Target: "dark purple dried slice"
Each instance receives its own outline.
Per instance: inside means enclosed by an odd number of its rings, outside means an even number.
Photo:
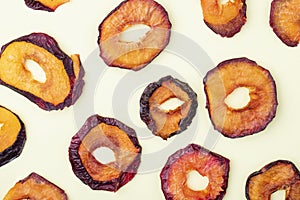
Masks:
[[[62,109],[75,103],[76,99],[80,96],[83,85],[82,76],[83,78],[84,71],[78,55],[73,55],[70,57],[63,52],[59,47],[56,41],[48,35],[43,33],[32,33],[32,34],[21,37],[10,42],[2,47],[0,55],[0,83],[10,88],[23,95],[36,104],[41,108],[45,110],[55,110]],[[46,81],[41,83],[33,78],[31,72],[27,70],[25,64],[26,60],[33,60],[42,68],[46,76]]]
[[[246,22],[246,8],[247,8],[245,0],[240,0],[228,1],[224,4],[217,0],[201,0],[202,11],[203,13],[204,21],[209,28],[216,33],[219,34],[223,37],[231,37],[240,31],[242,27]]]
[[[197,95],[188,84],[181,81],[170,76],[167,76],[162,78],[157,82],[152,83],[147,86],[144,91],[141,97],[140,102],[140,117],[152,132],[155,135],[159,136],[164,139],[166,139],[174,135],[178,134],[187,129],[187,128],[191,123],[196,113],[196,110],[198,106],[197,99]],[[180,106],[175,109],[171,110],[164,110],[160,108],[161,104],[173,98],[177,98],[183,102]]]
[[[65,192],[60,188],[54,184],[50,182],[43,177],[35,173],[31,173],[30,175],[22,180],[18,181],[14,186],[15,187],[11,188],[5,196],[3,200],[8,200],[27,199],[40,200],[44,199],[55,200],[67,200],[68,198]]]
[[[236,58],[221,62],[218,66],[208,72],[204,79],[204,84],[207,101],[207,108],[209,112],[209,115],[215,129],[222,133],[224,136],[232,138],[242,137],[256,133],[265,129],[275,116],[278,103],[277,102],[276,85],[269,71],[260,66],[255,62],[246,58]],[[229,106],[225,103],[225,98],[236,89],[246,87],[249,91],[250,100],[246,106],[237,109]]]
[[[226,158],[222,156],[212,152],[198,145],[194,144],[191,144],[183,149],[179,150],[168,158],[168,160],[161,172],[160,176],[161,180],[161,184],[165,199],[172,200],[192,199],[211,200],[221,200],[225,194],[227,189],[229,172],[229,165],[230,161]],[[189,172],[194,170],[201,174],[201,175],[208,178],[209,182],[206,188],[202,190],[194,190],[189,187],[187,183],[187,176]]]
[[[116,191],[131,180],[137,172],[138,167],[140,163],[142,149],[138,141],[135,131],[121,122],[115,119],[102,117],[97,115],[93,115],[87,119],[87,120],[80,130],[73,136],[69,149],[69,159],[71,163],[74,174],[84,183],[88,185],[91,189],[98,190]],[[115,161],[107,163],[102,163],[95,158],[93,154],[94,150],[104,147],[111,149],[114,153],[115,157]]]
[[[58,7],[63,4],[68,2],[71,0],[24,0],[26,5],[30,8],[34,9],[35,10],[42,10],[50,12],[54,12],[57,8]]]
[[[268,200],[271,198],[271,194],[279,190],[286,190],[286,195],[285,200],[296,200],[300,199],[300,175],[298,170],[292,162],[284,160],[277,160],[265,166],[260,170],[251,174],[247,179],[246,188],[246,196],[248,200]]]
[[[4,107],[0,106],[0,122],[1,126],[0,131],[0,166],[6,164],[16,158],[20,155],[23,149],[24,145],[26,141],[26,132],[24,124],[22,121],[16,114]]]
[[[271,4],[270,19],[270,25],[273,29],[274,32],[282,42],[289,46],[293,47],[297,46],[300,41],[300,14],[299,16],[300,10],[300,0],[273,0]]]
[[[138,70],[150,63],[166,46],[169,42],[171,25],[166,10],[159,4],[152,0],[125,0],[111,12],[102,22],[99,27],[99,35],[98,42],[100,49],[100,55],[108,66],[124,68],[134,70]],[[127,29],[138,24],[142,24],[150,27],[150,29],[143,38],[136,42],[121,41],[120,34]]]

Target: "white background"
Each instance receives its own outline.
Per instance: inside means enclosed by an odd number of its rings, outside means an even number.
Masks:
[[[212,150],[230,159],[230,168],[229,184],[224,199],[229,200],[245,199],[245,183],[248,175],[269,163],[278,159],[290,160],[300,167],[299,135],[299,106],[300,99],[299,90],[300,82],[299,75],[300,51],[299,47],[289,48],[279,40],[273,32],[269,25],[269,14],[271,1],[252,0],[247,2],[247,21],[240,32],[232,38],[223,38],[215,34],[204,24],[199,0],[172,1],[158,0],[168,11],[173,30],[183,34],[197,43],[206,51],[215,64],[227,59],[244,56],[256,61],[260,65],[269,69],[276,82],[279,104],[276,117],[265,130],[253,136],[236,139],[221,138]],[[74,122],[73,111],[72,107],[59,111],[46,112],[42,110],[25,98],[9,89],[2,86],[0,90],[0,104],[10,109],[19,115],[26,125],[27,135],[27,141],[20,157],[0,168],[0,198],[4,197],[7,191],[19,180],[34,172],[38,173],[65,190],[71,200],[86,199],[90,200],[129,199],[133,200],[148,199],[164,199],[160,186],[159,171],[148,174],[138,174],[135,178],[116,193],[101,191],[94,191],[84,184],[73,174],[68,158],[68,148],[71,138],[76,132],[78,128]],[[97,48],[98,26],[107,14],[121,2],[116,0],[74,0],[60,7],[53,13],[29,9],[22,0],[0,1],[0,17],[1,21],[0,36],[0,42],[1,46],[18,37],[34,32],[44,32],[54,37],[67,54],[79,53],[83,62],[92,51]],[[200,114],[208,127],[209,122],[208,115],[205,109],[205,101],[200,101],[199,108]],[[104,107],[101,114],[105,116],[111,116],[111,109]],[[194,142],[199,144],[203,142],[201,132]],[[202,89],[202,80],[190,80],[195,83],[199,83],[198,87]],[[164,61],[164,53],[153,62],[159,63],[160,59]],[[204,90],[198,90],[199,96],[204,97]]]

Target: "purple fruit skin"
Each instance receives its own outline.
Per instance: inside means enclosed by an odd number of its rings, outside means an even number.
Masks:
[[[26,131],[25,126],[23,122],[19,117],[18,115],[9,110],[11,112],[17,117],[21,126],[21,128],[19,132],[15,142],[14,141],[13,145],[1,152],[0,153],[0,167],[8,163],[18,157],[19,157],[23,150],[26,140]],[[2,108],[8,109],[2,106],[0,106]]]
[[[48,111],[55,110],[60,110],[66,107],[68,107],[75,103],[75,102],[80,95],[84,84],[83,78],[84,74],[84,70],[82,66],[81,66],[79,78],[77,82],[80,81],[75,88],[76,82],[76,78],[73,69],[73,63],[72,59],[59,48],[58,44],[55,39],[48,35],[44,33],[32,33],[21,37],[10,42],[3,46],[2,46],[0,54],[0,58],[7,46],[14,42],[19,42],[24,41],[38,46],[43,48],[53,54],[57,59],[62,60],[66,72],[69,78],[71,88],[70,92],[63,102],[57,105],[53,105],[52,103],[44,101],[44,100],[28,92],[19,89],[13,86],[6,83],[0,79],[0,84],[4,85],[9,88],[21,94],[37,105],[41,108]]]
[[[69,147],[69,159],[72,166],[72,169],[75,175],[84,183],[94,190],[103,190],[116,192],[118,189],[127,183],[136,175],[141,159],[141,154],[142,148],[139,144],[135,131],[121,122],[115,119],[102,117],[98,115],[93,115],[87,119],[85,123],[82,127],[72,138],[71,143]],[[121,173],[120,177],[111,180],[105,181],[99,181],[95,180],[89,175],[82,162],[80,158],[78,150],[83,138],[88,134],[91,129],[100,123],[104,123],[109,125],[116,126],[127,133],[134,146],[139,150],[138,154],[132,163]]]

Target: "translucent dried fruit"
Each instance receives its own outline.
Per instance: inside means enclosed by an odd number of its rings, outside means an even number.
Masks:
[[[71,163],[74,174],[84,183],[94,190],[99,190],[116,191],[131,180],[137,172],[141,157],[141,146],[140,146],[134,130],[117,120],[112,118],[106,118],[96,115],[89,117],[80,130],[73,136],[69,149],[69,159]],[[93,153],[96,150],[103,147],[111,149],[114,153],[115,161],[107,163],[102,163],[96,159]]]
[[[152,83],[147,86],[144,91],[141,97],[140,102],[140,116],[141,118],[152,132],[155,135],[159,136],[164,139],[166,139],[174,135],[178,134],[187,129],[187,128],[191,123],[196,113],[196,110],[198,106],[197,99],[197,95],[188,84],[181,81],[170,76],[167,76],[162,78],[157,82]],[[172,98],[177,98],[183,102],[180,106],[172,110],[164,110],[159,107],[164,103]]]
[[[60,188],[54,184],[50,182],[43,177],[35,173],[31,173],[30,175],[22,180],[21,180],[15,184],[13,188],[11,188],[5,196],[3,200],[7,200],[26,199],[34,199],[55,200],[67,200],[68,198],[65,192]]]
[[[240,0],[228,1],[224,4],[219,0],[201,0],[202,11],[203,13],[204,21],[209,28],[216,33],[219,34],[223,37],[231,37],[240,31],[242,27],[246,21],[246,10],[247,6],[246,5],[245,0]]]
[[[79,55],[73,55],[70,57],[63,52],[59,47],[56,41],[48,35],[43,33],[32,33],[32,34],[21,37],[10,42],[2,47],[0,55],[0,83],[10,88],[23,95],[43,109],[46,110],[55,110],[62,109],[75,103],[76,99],[80,96],[83,85],[83,79],[84,71],[79,58]],[[41,82],[34,79],[31,73],[26,67],[26,60],[31,60],[39,64],[46,76],[46,82]]]
[[[26,5],[30,8],[34,9],[35,10],[42,10],[50,12],[54,12],[57,8],[58,7],[63,4],[68,2],[71,0],[24,0]]]
[[[273,29],[274,33],[278,36],[281,41],[287,45],[292,47],[297,46],[300,41],[300,14],[299,16],[300,10],[300,0],[273,0],[271,4],[270,19],[270,25]]]
[[[0,122],[1,126],[0,131],[0,166],[6,164],[16,158],[20,155],[23,149],[24,145],[26,141],[26,132],[24,124],[20,118],[14,113],[6,108],[2,106],[0,106]]]
[[[216,67],[208,72],[205,77],[204,80],[205,91],[207,99],[207,108],[209,112],[209,115],[215,129],[222,133],[224,136],[232,138],[247,136],[258,132],[264,129],[272,120],[275,116],[278,103],[277,102],[276,85],[269,71],[263,68],[253,61],[246,58],[234,58],[236,59],[227,60],[222,62]],[[250,100],[246,106],[236,109],[229,106],[225,103],[225,98],[236,89],[242,87],[246,87],[249,91]]]
[[[106,64],[110,66],[136,70],[138,70],[150,63],[165,47],[169,43],[171,23],[170,22],[166,10],[158,3],[152,0],[125,0],[111,12],[102,22],[99,27],[99,35],[98,42],[100,49],[100,55]],[[137,42],[122,41],[120,38],[120,34],[127,29],[138,24],[142,24],[151,28],[142,39]]]
[[[161,184],[165,199],[172,200],[192,199],[211,200],[221,200],[225,194],[227,189],[229,172],[229,165],[230,161],[226,158],[222,156],[212,152],[198,145],[194,144],[191,144],[183,149],[177,151],[177,152],[170,156],[167,162],[161,172],[160,176],[161,180]],[[197,171],[201,175],[208,178],[209,182],[206,188],[202,190],[193,190],[188,186],[187,181],[187,174],[193,170]]]
[[[284,160],[277,160],[265,166],[260,170],[251,174],[247,179],[246,188],[246,196],[248,200],[268,200],[271,198],[271,194],[279,190],[286,190],[286,195],[285,199],[290,200],[296,200],[300,199],[300,175],[298,170],[292,162]]]

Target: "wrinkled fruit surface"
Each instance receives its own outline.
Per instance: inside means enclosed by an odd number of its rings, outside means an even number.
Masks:
[[[93,115],[87,119],[87,120],[80,130],[73,136],[69,149],[69,159],[71,163],[74,174],[84,183],[94,190],[99,190],[116,191],[131,180],[137,172],[141,157],[141,146],[140,146],[134,130],[117,120],[112,118],[105,118],[97,115]],[[107,163],[102,163],[95,158],[92,152],[102,147],[110,148],[114,153],[115,161]]]
[[[273,29],[273,30],[280,40],[287,45],[293,47],[297,46],[300,41],[300,14],[299,16],[300,10],[300,0],[273,0],[271,5],[270,18],[270,25]]]
[[[246,196],[248,200],[270,200],[271,194],[279,190],[286,190],[286,195],[285,199],[290,200],[296,200],[300,199],[300,175],[298,170],[292,162],[284,160],[277,160],[265,166],[260,170],[251,174],[247,179],[246,188]]]
[[[167,162],[161,172],[160,176],[161,180],[161,184],[165,199],[172,200],[194,199],[209,200],[222,200],[226,192],[228,182],[229,168],[229,160],[200,146],[195,144],[191,144],[183,149],[177,151],[177,152],[170,156]],[[187,175],[191,170],[196,170],[200,174],[208,178],[209,180],[208,186],[205,189],[196,191],[189,188],[187,184]]]
[[[0,122],[1,126],[0,131],[0,166],[6,164],[16,158],[20,155],[22,151],[26,141],[26,132],[24,124],[21,120],[16,114],[4,107],[0,106]]]
[[[26,5],[30,8],[34,9],[35,10],[42,10],[50,12],[54,12],[57,8],[58,7],[63,4],[68,2],[71,0],[24,0]]]
[[[84,71],[80,61],[79,55],[75,54],[70,57],[63,52],[59,47],[56,41],[49,35],[42,33],[33,33],[14,40],[2,47],[0,55],[0,84],[4,85],[23,95],[36,104],[41,108],[45,110],[59,110],[74,104],[77,99],[81,94],[84,83],[82,79],[84,75]],[[26,67],[26,63],[27,59],[33,61],[39,64],[46,76],[46,82],[41,82],[34,79],[31,73]]]
[[[21,180],[15,184],[13,188],[11,188],[5,196],[3,200],[13,200],[22,199],[51,200],[67,200],[68,198],[65,192],[60,188],[54,184],[50,182],[41,176],[35,173],[31,173],[30,175],[22,180]]]
[[[218,0],[201,0],[202,11],[203,13],[204,21],[209,28],[216,33],[224,37],[231,37],[240,31],[242,27],[246,22],[246,8],[247,8],[245,0],[227,1],[224,5]]]
[[[210,118],[215,128],[225,136],[232,138],[247,136],[258,132],[264,129],[272,120],[275,116],[278,103],[277,102],[276,85],[269,71],[263,68],[253,61],[246,58],[237,58],[221,62],[218,66],[208,72],[204,79],[204,84],[207,101],[207,110],[208,108]],[[225,102],[226,97],[239,87],[246,87],[249,91],[250,100],[248,104],[242,108],[236,109],[228,106]]]
[[[192,90],[188,84],[181,81],[170,76],[167,76],[162,78],[157,82],[152,83],[147,86],[144,91],[141,97],[140,102],[140,117],[152,132],[155,135],[159,136],[164,139],[166,139],[174,135],[178,134],[187,129],[195,115],[198,104],[197,101],[197,94]],[[172,110],[164,110],[160,108],[160,105],[172,98],[176,98],[184,102],[180,106]]]
[[[166,10],[158,3],[152,0],[125,0],[111,12],[103,21],[99,27],[99,35],[98,42],[100,49],[100,55],[106,64],[110,66],[136,70],[138,70],[150,63],[165,47],[169,42],[171,25]],[[120,34],[128,28],[140,24],[147,25],[150,29],[138,42],[132,41],[134,42],[122,41],[120,38]]]

